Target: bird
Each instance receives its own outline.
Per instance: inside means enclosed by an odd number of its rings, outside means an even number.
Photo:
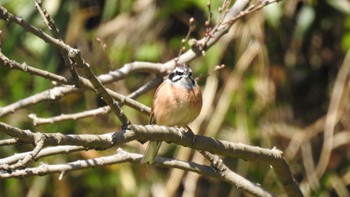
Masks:
[[[177,64],[168,77],[158,87],[154,95],[149,122],[151,124],[155,124],[165,126],[171,126],[186,127],[191,132],[192,132],[187,125],[196,119],[200,112],[202,107],[202,96],[201,89],[197,82],[193,79],[192,70],[187,64]],[[147,163],[152,164],[161,146],[161,141],[150,141],[147,147],[141,163],[142,165]]]

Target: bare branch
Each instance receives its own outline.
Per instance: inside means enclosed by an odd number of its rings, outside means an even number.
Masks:
[[[10,113],[14,113],[17,110],[36,104],[40,102],[53,100],[57,100],[61,98],[65,95],[70,93],[74,93],[79,91],[79,89],[75,88],[72,86],[61,86],[59,87],[55,87],[51,89],[46,90],[40,93],[38,93],[32,96],[30,96],[19,101],[13,103],[4,107],[0,108],[0,117],[6,115]]]
[[[8,139],[0,140],[0,146],[4,146],[11,145],[18,143],[18,140],[17,139],[11,138],[12,139]]]
[[[88,168],[109,165],[127,162],[139,163],[142,158],[142,154],[129,153],[119,148],[114,155],[97,158],[92,159],[82,160],[61,164],[51,165],[42,163],[37,167],[20,170],[15,170],[10,173],[4,172],[0,172],[0,178],[21,177],[25,176],[42,175],[53,173],[59,173]],[[215,177],[219,178],[215,172],[208,166],[197,164],[193,162],[188,162],[171,159],[163,158],[158,157],[154,164],[163,167],[168,167],[177,168],[190,171],[204,175]]]
[[[13,69],[17,69],[30,74],[40,76],[49,80],[64,84],[68,84],[68,80],[65,77],[51,73],[45,70],[43,70],[29,66],[27,63],[23,63],[21,64],[13,60],[8,59],[4,54],[0,52],[0,60],[3,64],[5,66],[8,68]]]
[[[63,41],[60,35],[59,36],[59,31],[55,24],[53,19],[51,17],[47,11],[43,6],[41,0],[35,0],[35,5],[37,9],[42,17],[45,23],[55,38],[60,41],[63,42]],[[60,52],[65,64],[68,68],[70,71],[75,82],[78,83],[79,81],[79,76],[74,66],[74,62],[71,61],[67,52],[67,51],[62,48],[58,48]]]
[[[67,154],[73,152],[75,152],[84,150],[88,150],[90,149],[82,146],[62,145],[64,146],[59,146],[43,148],[36,156],[35,159],[39,159],[40,158],[49,156],[53,155],[62,154],[62,153]],[[32,152],[25,152],[21,153],[18,153],[5,158],[1,158],[0,161],[0,165],[7,164],[7,165],[12,164],[20,160],[23,160],[27,155],[31,153]]]
[[[123,125],[124,127],[129,125],[131,124],[129,120],[125,115],[120,106],[108,92],[101,82],[98,79],[92,71],[89,64],[84,61],[81,56],[80,51],[80,50],[75,49],[71,49],[69,55],[77,64],[78,67],[82,67],[82,69],[85,74],[94,87],[96,91],[96,93],[100,95],[103,99],[110,107],[114,113],[119,119]]]
[[[269,197],[274,196],[265,190],[261,187],[253,183],[229,169],[224,163],[218,156],[205,151],[198,151],[203,155],[211,162],[212,166],[219,175],[220,177],[233,185],[238,189],[241,189],[255,196]]]
[[[105,106],[96,109],[88,110],[82,112],[71,114],[62,114],[58,116],[47,118],[43,118],[37,117],[37,115],[33,113],[28,115],[28,117],[32,119],[34,125],[48,124],[52,124],[63,121],[70,120],[76,120],[88,117],[107,114],[110,112],[110,108],[109,106]]]
[[[44,138],[45,136],[39,133],[38,132],[35,136],[35,141],[36,145],[35,148],[22,159],[17,161],[17,163],[12,165],[5,164],[1,165],[0,166],[0,171],[1,169],[6,170],[12,170],[25,167],[27,163],[37,156],[42,149],[43,149],[45,140]]]
[[[63,86],[55,87],[53,88],[23,99],[21,100],[1,108],[0,109],[0,117],[8,114],[11,113],[15,112],[15,111],[44,101],[57,100],[63,97],[68,94],[72,93],[76,93],[80,91],[79,89],[69,85],[65,85]],[[132,99],[108,89],[107,90],[107,91],[111,96],[119,101],[121,105],[125,104],[141,112],[148,113],[149,109],[150,108]],[[87,81],[87,83],[82,83],[84,84],[89,87],[90,87],[91,83]],[[106,76],[103,77],[107,78]]]
[[[54,38],[37,28],[31,25],[22,19],[21,17],[15,16],[11,13],[6,10],[3,6],[0,6],[0,18],[8,22],[12,22],[17,24],[19,25],[27,31],[32,33],[46,42],[51,44],[55,46],[56,47],[62,47],[67,50],[67,49],[71,48],[62,41]]]
[[[150,82],[149,82],[144,85],[140,87],[129,95],[127,96],[130,98],[136,98],[142,95],[155,87],[156,87],[164,80],[160,77],[156,77],[155,79]]]
[[[45,140],[44,145],[71,145],[73,144],[78,146],[82,146],[99,149],[105,149],[110,147],[114,145],[112,134],[92,135],[87,134],[81,135],[66,135],[59,133],[41,133],[43,134],[31,132],[30,130],[23,130],[4,123],[0,122],[0,126],[1,130],[0,131],[10,136],[18,138],[20,142],[27,143],[35,143],[35,139],[37,138],[37,135],[44,135]]]
[[[109,106],[105,106],[96,109],[88,110],[78,113],[70,114],[64,114],[57,116],[49,118],[40,118],[35,115],[37,114],[30,114],[29,117],[33,120],[33,124],[35,125],[46,124],[51,124],[62,121],[69,120],[76,120],[88,117],[101,115],[106,114],[110,112],[110,108]],[[142,86],[129,95],[123,99],[124,102],[120,102],[120,106],[124,105],[124,104],[126,100],[130,103],[134,103],[133,108],[147,115],[151,114],[150,113],[150,108],[146,106],[140,104],[130,99],[134,99],[148,91],[158,85],[162,80],[158,77]]]

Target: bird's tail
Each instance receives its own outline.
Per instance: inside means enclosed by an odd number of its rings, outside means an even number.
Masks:
[[[152,164],[160,148],[161,144],[161,142],[159,141],[150,141],[146,149],[146,151],[143,158],[141,162],[141,164],[145,164],[147,163]]]

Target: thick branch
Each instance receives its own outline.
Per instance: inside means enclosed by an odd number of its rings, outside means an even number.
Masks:
[[[243,188],[242,189],[255,196],[268,197],[270,197],[274,196],[267,191],[253,183],[229,169],[217,155],[214,155],[206,151],[200,151],[200,153],[206,157],[211,163],[216,172],[218,173],[221,178],[225,180],[229,180],[230,183],[234,185],[239,189]]]
[[[18,143],[18,139],[10,138],[12,139],[6,139],[0,140],[0,146],[6,146]]]

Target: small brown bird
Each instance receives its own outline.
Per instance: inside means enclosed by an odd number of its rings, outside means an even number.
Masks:
[[[166,126],[180,126],[187,127],[187,124],[191,123],[200,113],[202,106],[202,96],[200,88],[197,83],[192,77],[192,70],[187,64],[181,64],[176,66],[172,72],[168,77],[156,90],[152,105],[152,109],[150,117],[150,124],[156,124]],[[162,143],[158,141],[151,141],[148,146],[141,162],[143,164],[148,163],[152,164]]]

